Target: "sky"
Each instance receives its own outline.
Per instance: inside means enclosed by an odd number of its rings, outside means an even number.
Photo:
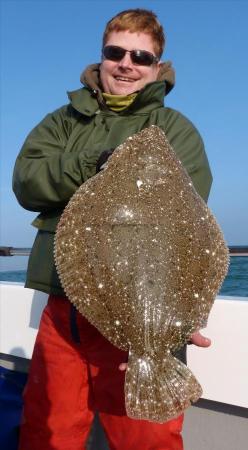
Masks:
[[[248,245],[248,174],[248,91],[247,87],[248,71],[247,45],[248,41],[248,1],[205,1],[201,0],[189,1],[95,1],[73,0],[69,1],[53,0],[13,1],[1,0],[1,162],[0,203],[0,245],[18,247],[31,247],[36,230],[30,225],[36,214],[24,210],[18,204],[11,187],[12,174],[15,160],[27,135],[44,116],[68,102],[67,92],[82,87],[79,80],[82,70],[89,64],[100,61],[101,38],[107,21],[121,10],[139,7],[153,10],[164,27],[166,35],[166,47],[162,60],[172,60],[176,73],[176,86],[166,99],[165,104],[181,112],[192,121],[199,131],[204,141],[214,180],[209,200],[209,205],[222,229],[228,245]],[[20,257],[10,263],[12,268],[22,268],[24,259]],[[3,264],[1,257],[2,270],[8,269],[8,257]]]

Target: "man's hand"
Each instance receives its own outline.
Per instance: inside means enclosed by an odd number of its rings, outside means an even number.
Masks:
[[[106,167],[108,159],[111,156],[115,149],[111,148],[112,149],[102,151],[96,164],[96,173],[100,172],[102,170]]]
[[[123,371],[127,369],[127,363],[121,363],[119,366],[119,370]]]
[[[193,333],[189,342],[189,344],[191,344],[195,345],[199,347],[209,347],[211,344],[211,340],[208,338],[204,336],[198,331],[198,332]]]
[[[199,347],[204,347],[206,348],[210,346],[211,344],[211,340],[208,338],[204,336],[198,331],[198,332],[193,333],[189,342],[189,344],[191,344],[195,345]],[[119,370],[123,371],[127,369],[127,363],[121,363],[119,366]]]

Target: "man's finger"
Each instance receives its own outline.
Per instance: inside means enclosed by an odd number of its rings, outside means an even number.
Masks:
[[[119,366],[119,370],[123,371],[127,369],[127,363],[121,363]]]
[[[204,336],[199,332],[197,332],[192,334],[190,341],[191,344],[201,347],[209,347],[211,344],[211,340],[208,338]]]

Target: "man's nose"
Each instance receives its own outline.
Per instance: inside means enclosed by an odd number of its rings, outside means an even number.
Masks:
[[[119,62],[119,66],[124,67],[131,67],[133,64],[131,58],[130,52],[128,52],[126,51],[125,55],[123,57]]]

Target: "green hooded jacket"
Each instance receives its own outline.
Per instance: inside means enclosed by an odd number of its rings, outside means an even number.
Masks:
[[[116,113],[108,109],[104,103],[99,85],[99,65],[90,66],[82,77],[85,87],[69,93],[70,103],[47,115],[29,134],[16,161],[13,178],[13,189],[20,204],[26,209],[40,213],[32,224],[38,229],[29,260],[26,287],[57,295],[64,295],[55,267],[53,252],[56,227],[62,212],[71,197],[80,185],[95,174],[97,161],[102,151],[115,148],[128,137],[154,124],[160,127],[165,133],[180,160],[188,172],[198,193],[207,202],[212,180],[211,173],[201,137],[191,122],[180,113],[170,108],[164,107],[164,96],[172,88],[171,71],[170,65],[165,64],[157,81],[148,84],[140,91],[131,105],[122,112]]]

